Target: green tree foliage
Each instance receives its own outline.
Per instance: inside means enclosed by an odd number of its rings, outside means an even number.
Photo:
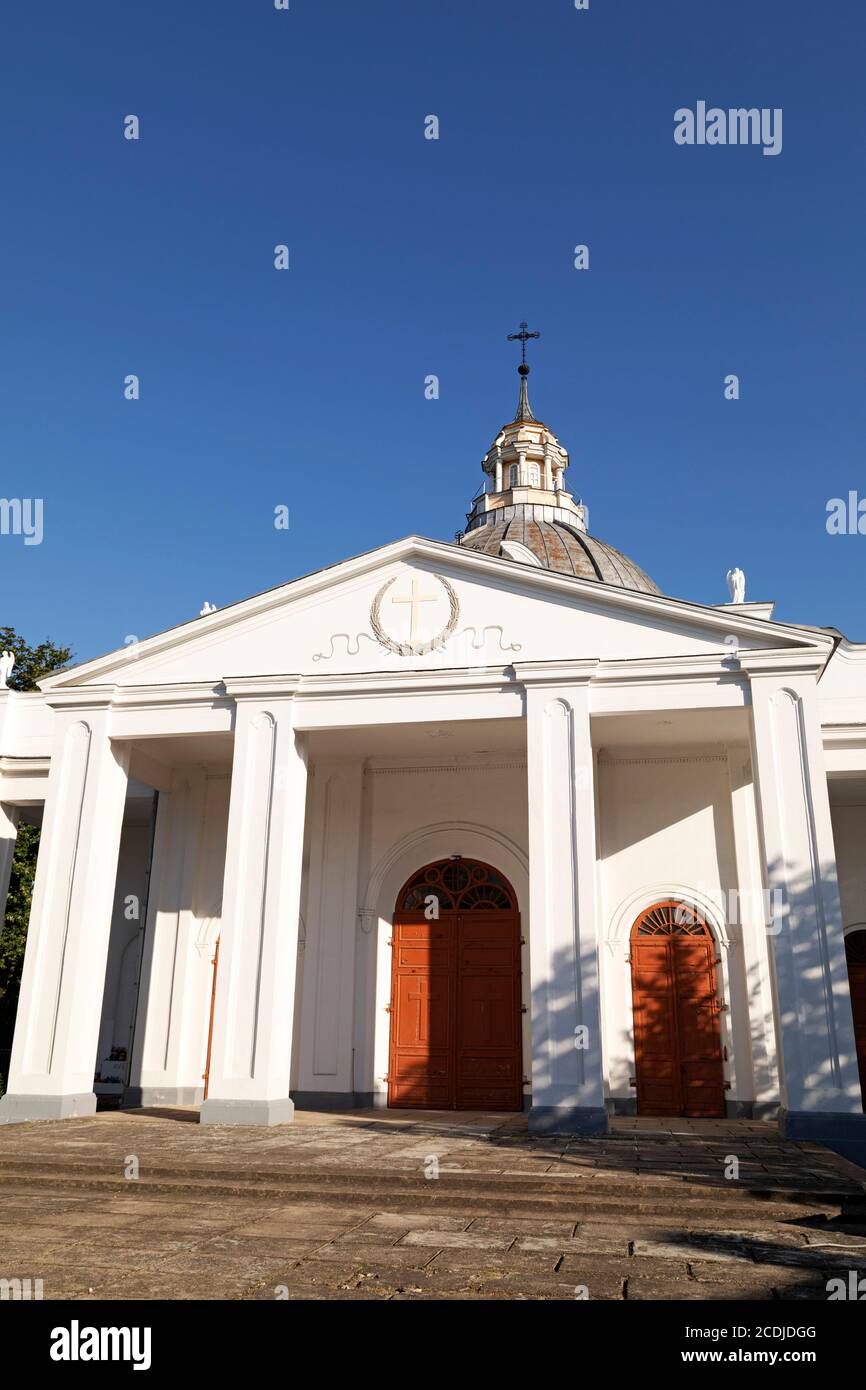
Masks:
[[[12,627],[0,627],[0,651],[11,651],[15,656],[15,667],[8,682],[9,689],[20,691],[34,690],[42,677],[68,663],[73,652],[70,647],[59,647],[47,639],[32,648]]]
[[[39,841],[39,826],[21,823],[18,829],[4,923],[0,939],[0,1050],[10,1048],[14,1027],[29,918]],[[0,627],[0,651],[12,651],[15,655],[15,668],[8,683],[10,689],[18,691],[34,690],[42,676],[67,664],[72,656],[71,648],[57,646],[48,639],[32,647],[12,627]]]
[[[3,929],[0,939],[0,1048],[11,1047],[30,911],[39,840],[39,827],[28,824],[19,824]]]

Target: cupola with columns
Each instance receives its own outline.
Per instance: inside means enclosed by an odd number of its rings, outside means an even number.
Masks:
[[[484,489],[473,501],[466,528],[457,539],[462,546],[520,562],[644,592],[659,593],[658,587],[640,568],[614,548],[587,534],[587,508],[566,489],[564,474],[569,465],[569,456],[549,426],[536,419],[529,403],[526,342],[541,335],[529,332],[524,321],[519,332],[508,337],[521,343],[520,388],[516,415],[499,432],[481,464],[485,479]]]

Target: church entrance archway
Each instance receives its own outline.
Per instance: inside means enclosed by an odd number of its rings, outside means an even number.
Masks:
[[[692,908],[676,900],[666,900],[647,908],[632,926],[630,949],[633,1000],[637,1103],[639,1115],[706,1118],[725,1117],[723,1061],[720,1022],[720,1005],[717,994],[715,941],[704,919]]]
[[[520,924],[515,893],[505,876],[483,862],[455,857],[429,864],[409,878],[397,898],[393,922],[391,1012],[388,1101],[390,1107],[516,1111],[522,1109]]]
[[[846,957],[857,1054],[863,1107],[866,1109],[866,926],[847,933],[845,939]]]

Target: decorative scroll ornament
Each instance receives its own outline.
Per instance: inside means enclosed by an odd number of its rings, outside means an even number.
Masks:
[[[388,592],[401,576],[394,576],[379,589],[372,603],[370,614],[370,624],[377,641],[385,648],[400,656],[421,656],[442,648],[453,634],[458,623],[460,610],[458,597],[452,585],[442,576],[433,574],[423,576],[428,580],[433,580],[441,585],[449,604],[449,617],[444,627],[431,639],[422,641],[412,640],[415,629],[415,617],[418,604],[429,601],[435,596],[417,594],[416,586],[418,576],[413,576],[411,597],[397,600],[411,605],[410,641],[400,643],[389,636],[382,624],[382,603]]]

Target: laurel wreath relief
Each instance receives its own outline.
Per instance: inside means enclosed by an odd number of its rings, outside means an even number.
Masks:
[[[440,575],[433,573],[432,577],[442,584],[448,597],[450,609],[448,622],[441,632],[430,640],[422,643],[398,643],[392,640],[383,629],[381,622],[381,604],[387,592],[400,576],[394,576],[379,589],[372,603],[370,614],[370,624],[377,641],[389,650],[401,656],[420,656],[442,648],[455,630],[459,616],[459,601],[456,593],[449,581]]]

